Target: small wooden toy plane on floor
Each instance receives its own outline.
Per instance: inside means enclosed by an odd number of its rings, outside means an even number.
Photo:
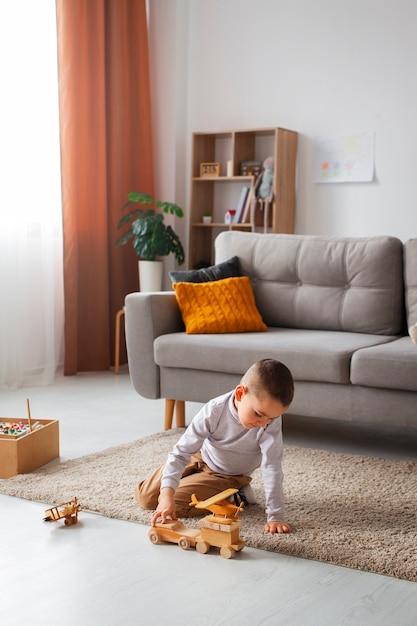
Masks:
[[[74,497],[73,500],[66,502],[52,508],[45,510],[45,514],[44,521],[48,522],[52,522],[57,521],[61,519],[65,519],[65,525],[68,526],[77,523],[80,506],[76,497]]]
[[[234,504],[227,499],[239,491],[235,489],[227,489],[204,501],[200,501],[193,493],[190,504],[199,509],[209,510],[213,513],[200,520],[200,530],[194,529],[189,529],[180,522],[174,521],[162,523],[158,522],[148,533],[151,542],[156,544],[165,541],[176,543],[183,549],[187,549],[192,546],[200,553],[204,554],[208,552],[211,546],[219,547],[221,556],[228,559],[244,548],[245,542],[239,537],[240,525],[238,516],[243,507],[243,502],[239,505]]]

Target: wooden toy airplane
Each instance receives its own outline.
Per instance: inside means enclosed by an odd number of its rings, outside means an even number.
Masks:
[[[57,521],[61,519],[65,519],[65,525],[68,526],[77,523],[80,506],[76,497],[74,497],[73,500],[66,502],[52,508],[45,510],[45,514],[44,521],[48,522],[52,522]]]
[[[212,511],[213,515],[222,516],[226,518],[237,518],[240,512],[243,508],[243,502],[238,506],[229,501],[229,498],[237,492],[237,489],[230,488],[203,501],[198,500],[195,494],[192,495],[190,505],[194,505],[198,509],[202,509]]]

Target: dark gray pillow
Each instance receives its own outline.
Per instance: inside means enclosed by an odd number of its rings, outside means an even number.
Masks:
[[[235,256],[226,261],[215,265],[204,268],[194,270],[182,271],[172,271],[168,273],[173,283],[180,282],[189,282],[196,283],[216,281],[221,279],[241,276],[239,258]]]

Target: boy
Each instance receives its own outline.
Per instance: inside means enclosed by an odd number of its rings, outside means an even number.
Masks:
[[[265,530],[271,533],[288,533],[292,528],[284,522],[284,503],[281,466],[283,450],[281,417],[288,409],[294,394],[293,378],[287,367],[278,361],[267,357],[251,366],[235,389],[210,401],[200,410],[168,456],[167,462],[155,471],[151,477],[138,484],[135,490],[136,501],[145,509],[156,509],[150,518],[153,527],[160,517],[163,523],[172,518],[201,515],[201,511],[190,506],[191,496],[195,493],[200,500],[204,500],[228,488],[246,489],[251,480],[251,475],[256,468],[261,467],[265,487],[267,520]]]

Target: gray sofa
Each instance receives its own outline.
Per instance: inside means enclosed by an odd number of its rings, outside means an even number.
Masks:
[[[279,359],[289,367],[295,379],[295,397],[289,412],[295,415],[328,418],[417,429],[417,347],[408,335],[407,327],[417,322],[417,238],[404,243],[393,237],[348,238],[248,233],[229,231],[219,234],[215,243],[216,264],[236,255],[239,259],[241,273],[250,276],[258,308],[268,328],[267,332],[186,335],[174,292],[134,293],[127,295],[125,303],[126,337],[130,375],[136,392],[147,398],[164,398],[170,400],[164,427],[170,427],[170,413],[175,401],[205,401],[234,387],[247,368],[258,359],[268,356]],[[184,421],[180,410],[177,425]]]

